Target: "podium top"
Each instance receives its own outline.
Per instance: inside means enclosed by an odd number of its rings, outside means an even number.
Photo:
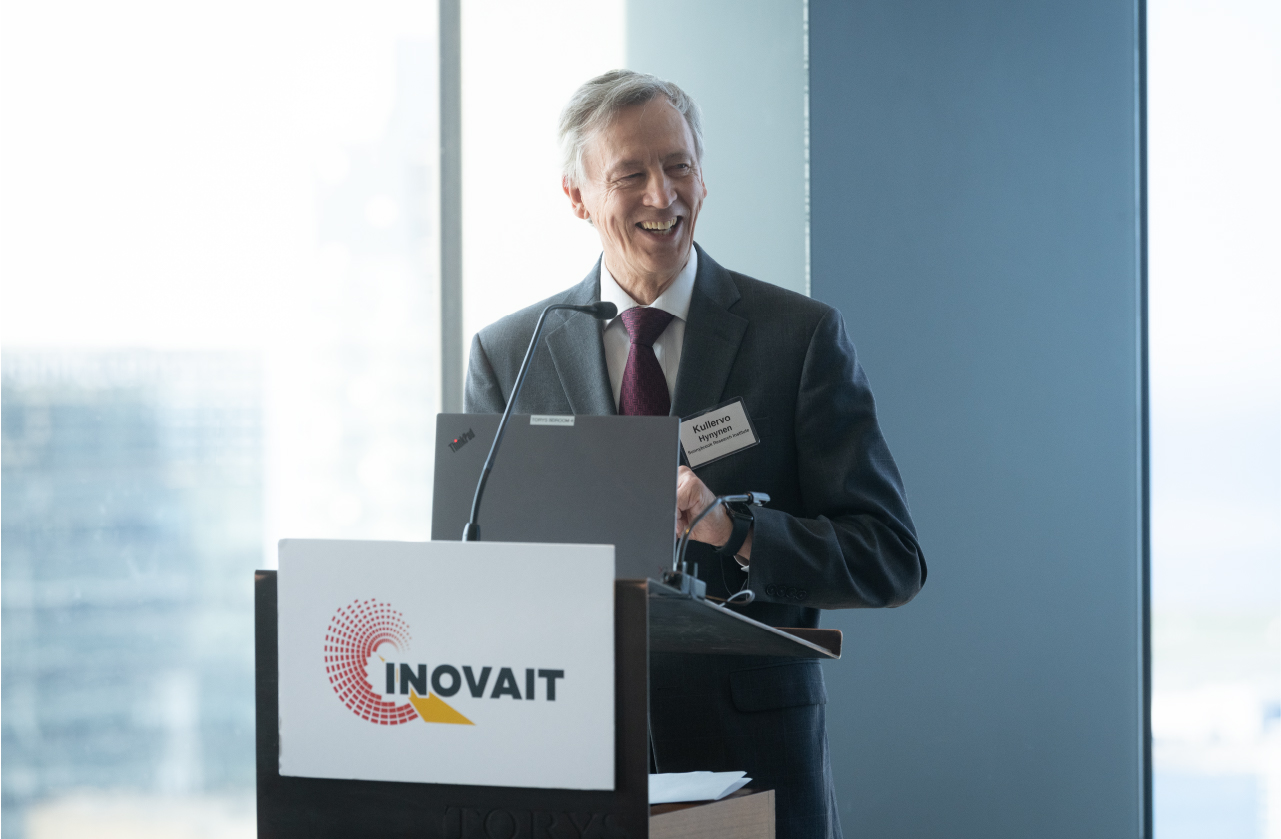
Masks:
[[[650,578],[647,582],[649,607],[649,645],[651,652],[778,656],[811,659],[839,659],[841,655],[842,633],[838,630],[812,629],[781,629],[772,627],[710,601],[696,599]]]

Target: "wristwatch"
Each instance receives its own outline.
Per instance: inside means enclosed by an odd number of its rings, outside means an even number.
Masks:
[[[750,508],[747,504],[739,502],[731,502],[724,505],[733,525],[731,534],[727,542],[714,550],[720,556],[734,556],[742,547],[754,523],[754,516]]]

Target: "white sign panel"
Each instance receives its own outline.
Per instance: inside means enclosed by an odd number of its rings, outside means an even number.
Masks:
[[[416,543],[282,539],[278,574],[280,775],[305,777],[594,790],[614,789],[614,551],[613,546],[442,542]]]

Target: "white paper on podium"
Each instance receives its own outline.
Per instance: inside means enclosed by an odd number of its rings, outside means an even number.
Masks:
[[[752,780],[742,772],[721,772],[695,771],[697,772],[653,774],[649,775],[649,804],[655,804],[718,800],[740,789]]]
[[[278,578],[280,773],[305,777],[594,790],[614,789],[614,551],[612,546],[495,543],[282,540]]]

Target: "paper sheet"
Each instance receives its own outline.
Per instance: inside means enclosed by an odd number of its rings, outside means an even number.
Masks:
[[[718,772],[698,771],[685,773],[651,774],[649,778],[649,804],[656,804],[713,800],[718,800],[738,790],[751,781],[743,772]]]

